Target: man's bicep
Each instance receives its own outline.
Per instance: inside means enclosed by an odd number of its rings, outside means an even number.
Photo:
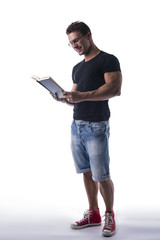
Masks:
[[[73,92],[77,90],[77,84],[74,83],[71,91],[73,91]]]
[[[115,71],[117,72],[108,72],[104,74],[105,81],[106,85],[110,85],[112,87],[116,90],[120,92],[121,91],[122,79],[122,75],[120,71]]]

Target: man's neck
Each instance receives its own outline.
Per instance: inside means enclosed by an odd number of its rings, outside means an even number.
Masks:
[[[100,53],[100,51],[95,45],[91,45],[91,48],[90,48],[88,53],[84,55],[85,59],[85,63],[86,62],[90,60],[96,56]]]

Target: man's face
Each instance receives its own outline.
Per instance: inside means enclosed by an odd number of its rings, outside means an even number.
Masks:
[[[87,54],[89,52],[90,46],[90,41],[91,35],[92,34],[88,33],[85,35],[84,36],[81,32],[77,31],[75,32],[71,32],[73,33],[68,34],[69,43],[71,47],[73,47],[74,50],[80,55]]]

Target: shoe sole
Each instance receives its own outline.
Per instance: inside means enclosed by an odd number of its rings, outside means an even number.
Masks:
[[[94,223],[90,224],[82,225],[80,226],[72,224],[71,227],[73,229],[81,229],[89,227],[99,226],[102,224],[100,223]]]

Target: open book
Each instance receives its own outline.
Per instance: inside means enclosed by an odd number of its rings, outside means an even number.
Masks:
[[[58,97],[59,98],[63,98],[63,94],[62,93],[63,89],[50,77],[46,77],[40,78],[36,76],[32,76],[32,78],[42,85],[44,87],[49,91],[54,94],[56,93]]]

